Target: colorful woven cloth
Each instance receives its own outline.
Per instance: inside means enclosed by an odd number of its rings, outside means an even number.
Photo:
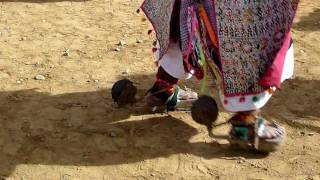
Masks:
[[[194,40],[190,28],[192,26],[188,20],[190,15],[190,9],[195,9],[200,22],[202,21],[198,10],[200,6],[204,7],[205,11],[218,40],[218,56],[212,57],[205,56],[208,58],[213,58],[215,62],[219,67],[222,80],[222,89],[225,96],[235,96],[253,94],[259,93],[273,86],[279,87],[281,82],[281,75],[286,53],[290,44],[290,31],[296,11],[299,0],[221,0],[217,1],[211,0],[180,0],[180,13],[173,13],[172,9],[176,1],[174,0],[146,0],[141,7],[150,20],[153,25],[157,35],[157,39],[160,45],[160,59],[167,52],[170,42],[170,24],[172,16],[180,16],[180,36],[181,48],[184,58],[189,58],[189,54],[194,54],[195,48],[190,48]],[[205,55],[210,50],[205,44],[204,47]],[[206,40],[201,43],[207,44]],[[186,62],[190,59],[185,59]]]

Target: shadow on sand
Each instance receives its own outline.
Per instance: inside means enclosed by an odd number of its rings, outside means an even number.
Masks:
[[[132,163],[160,157],[167,157],[173,154],[186,153],[213,160],[217,158],[241,156],[248,158],[262,158],[265,156],[246,152],[231,151],[226,145],[202,142],[191,143],[189,139],[199,132],[184,120],[175,118],[168,115],[157,115],[142,119],[140,115],[146,113],[133,106],[126,109],[119,109],[112,107],[112,101],[110,95],[110,88],[99,91],[52,95],[31,90],[26,90],[0,93],[0,175],[7,177],[12,173],[16,165],[21,164],[66,165],[78,165],[93,166]],[[273,100],[266,109],[271,117],[296,127],[301,125],[285,117],[279,109],[277,111],[273,108],[281,108],[285,111],[289,111],[298,116],[313,116],[320,117],[320,112],[315,110],[319,108],[320,94],[318,90],[320,86],[319,81],[291,80]],[[147,77],[138,75],[130,78],[136,81],[143,81]],[[320,132],[320,127],[306,126],[315,131]],[[138,120],[125,121],[132,116],[136,116]],[[292,104],[296,104],[295,108],[291,109]]]

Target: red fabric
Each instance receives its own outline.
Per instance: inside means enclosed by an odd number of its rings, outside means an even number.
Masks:
[[[158,81],[162,83],[160,84],[168,84],[165,86],[169,86],[174,85],[178,83],[178,79],[177,79],[170,75],[160,66],[158,69],[157,76],[156,74],[157,79],[157,83]]]
[[[290,46],[291,38],[291,33],[289,32],[283,45],[282,46],[282,47],[278,53],[272,65],[268,70],[267,72],[262,78],[259,83],[262,86],[267,88],[275,86],[275,87],[280,88],[281,84],[281,79],[287,52]]]

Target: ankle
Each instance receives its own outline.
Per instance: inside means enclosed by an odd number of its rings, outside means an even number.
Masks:
[[[256,120],[257,120],[261,113],[260,114],[260,110],[257,110],[253,111],[248,111],[238,112],[231,118],[231,122],[235,124],[255,124]]]
[[[151,89],[150,88],[150,93],[160,99],[164,100],[164,101],[166,100],[175,92],[176,88],[175,84],[171,84],[159,79],[158,78]]]
[[[164,100],[164,101],[168,99],[169,97],[173,95],[176,90],[176,84],[178,83],[178,79],[175,78],[169,74],[160,66],[159,68],[156,76],[157,78],[153,86],[150,90],[149,92],[153,95],[160,99]]]

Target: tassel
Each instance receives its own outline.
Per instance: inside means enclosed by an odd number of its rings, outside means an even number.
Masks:
[[[157,45],[157,41],[154,41],[153,44],[153,46],[156,46]]]
[[[156,61],[154,62],[156,67],[159,67],[159,61]]]
[[[152,48],[152,52],[154,53],[159,49],[156,48]]]

